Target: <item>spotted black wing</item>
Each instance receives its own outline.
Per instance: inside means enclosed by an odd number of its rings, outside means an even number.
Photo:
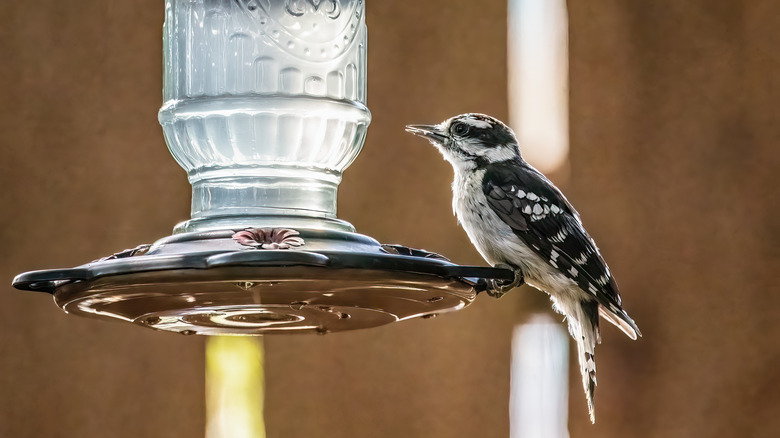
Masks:
[[[562,194],[540,173],[522,161],[509,161],[486,166],[483,182],[483,191],[491,208],[536,254],[576,283],[582,290],[592,295],[603,306],[638,332],[635,324],[622,309],[617,285],[593,240],[582,227],[578,214]]]

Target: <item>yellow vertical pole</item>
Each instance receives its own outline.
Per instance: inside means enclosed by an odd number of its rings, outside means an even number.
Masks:
[[[206,438],[266,438],[263,414],[264,396],[264,352],[261,338],[250,337],[234,337],[213,337],[208,339],[206,349],[206,411],[207,417]]]

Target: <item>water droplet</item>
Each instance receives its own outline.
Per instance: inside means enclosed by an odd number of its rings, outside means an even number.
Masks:
[[[161,322],[161,318],[156,316],[153,316],[146,318],[144,321],[145,324],[152,325],[159,324],[157,323]]]
[[[279,30],[273,30],[271,34],[273,38],[278,38],[280,34]]]
[[[347,313],[343,313],[343,312],[339,314],[339,319],[347,319],[351,318],[351,315]]]
[[[253,282],[237,282],[236,285],[237,286],[242,289],[245,290],[247,290],[251,288],[257,284]]]
[[[316,329],[316,333],[319,335],[325,335],[329,333],[329,329],[328,331],[325,327],[319,327]]]
[[[303,301],[297,301],[299,302],[294,302],[290,304],[290,307],[295,310],[301,310],[308,305],[308,303]]]
[[[307,49],[304,49],[304,54],[308,56],[311,54],[311,50],[309,48],[305,48]]]
[[[321,305],[317,307],[319,308],[318,309],[324,312],[332,312],[333,308],[331,306]]]
[[[294,42],[292,41],[288,41],[287,46],[288,49],[293,49],[295,46]]]
[[[193,330],[184,330],[179,333],[186,336],[195,335],[197,332]]]
[[[427,300],[430,304],[431,303],[437,302],[443,300],[443,297],[439,296],[435,296],[437,297],[433,297]]]
[[[315,30],[317,30],[319,26],[318,23],[314,22],[316,23],[312,23],[312,28]]]
[[[422,316],[423,319],[429,319],[434,318],[438,316],[438,314],[434,313],[430,313],[432,314],[427,314]]]

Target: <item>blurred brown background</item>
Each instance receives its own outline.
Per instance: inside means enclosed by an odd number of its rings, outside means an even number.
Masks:
[[[577,375],[571,379],[570,430],[572,437],[770,437],[780,428],[780,295],[776,283],[780,258],[777,214],[780,129],[780,4],[771,0],[666,2],[570,1],[570,173],[564,187],[602,249],[623,290],[625,304],[645,335],[635,343],[608,327],[598,354],[597,425],[589,425]],[[188,217],[189,189],[184,173],[167,153],[155,115],[161,101],[161,52],[162,0],[138,0],[130,2],[40,0],[36,2],[4,2],[0,7],[0,250],[0,380],[0,437],[204,436],[204,339],[148,331],[125,324],[90,321],[64,315],[46,295],[20,292],[9,287],[13,275],[27,270],[70,266],[170,234],[173,224]],[[483,297],[461,313],[358,332],[318,337],[266,337],[266,423],[270,437],[423,437],[508,436],[509,359],[511,330],[528,306],[547,302],[540,292],[524,288],[498,302]],[[506,3],[437,0],[369,1],[369,105],[374,117],[364,151],[346,174],[340,192],[339,216],[382,242],[397,242],[442,253],[461,263],[482,263],[451,215],[449,187],[451,170],[432,148],[402,131],[405,123],[435,122],[460,112],[481,111],[506,119]]]

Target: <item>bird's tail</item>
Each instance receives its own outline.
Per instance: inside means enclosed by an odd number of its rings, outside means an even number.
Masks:
[[[599,327],[599,319],[598,304],[594,301],[582,302],[580,308],[575,310],[574,315],[569,315],[568,318],[569,329],[576,342],[578,351],[578,357],[582,379],[583,387],[587,401],[591,423],[595,423],[594,398],[594,393],[597,382],[596,377],[595,350],[596,343],[601,343]]]
[[[565,315],[570,333],[577,345],[579,362],[583,386],[588,405],[591,422],[595,424],[594,395],[596,384],[595,347],[601,340],[599,325],[599,306],[597,302],[588,300],[583,301],[567,299],[551,296],[555,310]]]

